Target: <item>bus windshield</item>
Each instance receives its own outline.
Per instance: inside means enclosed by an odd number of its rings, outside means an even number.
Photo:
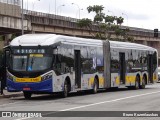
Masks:
[[[12,58],[12,63],[13,63],[12,67],[13,65],[12,69],[16,71],[38,71],[47,69],[51,67],[52,59],[52,57],[47,55],[41,54],[32,54],[28,55],[13,55]]]

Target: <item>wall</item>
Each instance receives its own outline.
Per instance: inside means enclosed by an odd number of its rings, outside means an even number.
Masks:
[[[0,14],[2,15],[6,15],[14,17],[20,17],[21,15],[21,13],[20,0],[0,0]]]

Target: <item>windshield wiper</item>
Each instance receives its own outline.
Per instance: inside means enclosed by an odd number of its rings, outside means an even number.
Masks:
[[[21,61],[22,63],[21,70],[23,68],[24,62],[24,58],[20,59],[23,61]]]
[[[28,71],[32,71],[32,67],[34,63],[34,56],[33,58],[32,56],[31,60],[30,64],[31,63],[29,67],[28,65]]]
[[[32,57],[31,62],[31,69],[34,63],[34,57]]]

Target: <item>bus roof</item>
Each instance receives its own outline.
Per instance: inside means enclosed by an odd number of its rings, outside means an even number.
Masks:
[[[112,48],[117,48],[126,49],[130,49],[143,50],[158,51],[156,49],[145,45],[134,43],[126,42],[114,41],[110,41],[111,47]]]
[[[64,42],[72,44],[76,44],[88,46],[101,46],[103,45],[103,41],[101,40],[93,39],[83,38],[67,36],[62,35],[50,34],[27,34],[17,37],[11,41],[10,46],[39,46],[37,45],[43,46],[47,46],[52,45],[59,42]],[[131,49],[148,50],[155,51],[157,50],[151,47],[139,44],[126,42],[113,41],[109,41],[111,46],[111,48],[118,48],[127,49]]]

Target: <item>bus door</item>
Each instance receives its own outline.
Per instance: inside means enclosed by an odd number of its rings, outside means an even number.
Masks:
[[[75,59],[74,63],[75,75],[75,86],[79,88],[81,88],[81,57],[80,50],[75,50],[74,53],[74,61]]]
[[[119,53],[120,69],[120,82],[121,84],[125,84],[125,76],[126,70],[125,57],[125,53]]]
[[[153,83],[153,55],[148,55],[148,67],[147,65],[148,69],[148,79],[149,77],[148,81],[149,83]]]

